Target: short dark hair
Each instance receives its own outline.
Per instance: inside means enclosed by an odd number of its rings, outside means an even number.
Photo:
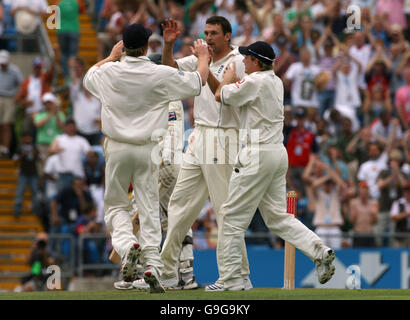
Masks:
[[[206,20],[206,24],[216,25],[220,25],[223,32],[223,34],[230,33],[232,33],[232,28],[230,23],[225,17],[221,16],[212,16]]]

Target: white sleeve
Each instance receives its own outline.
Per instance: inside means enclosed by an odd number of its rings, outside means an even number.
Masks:
[[[95,66],[94,66],[89,69],[84,77],[83,82],[85,88],[101,101],[101,97],[99,84],[103,83],[104,80],[103,77],[105,70],[111,66],[113,64],[118,62],[108,62],[99,67]]]
[[[359,167],[359,169],[357,174],[357,178],[359,181],[363,181],[366,180],[364,167],[363,164]]]
[[[81,141],[82,150],[84,154],[88,153],[91,149],[91,147],[89,143],[85,138],[81,137],[82,138]]]
[[[291,64],[285,74],[285,78],[292,80],[294,79],[297,67],[298,66],[294,63],[292,64]]]
[[[392,217],[400,213],[399,206],[399,201],[397,200],[393,202],[390,212],[390,216]]]
[[[246,77],[241,80],[235,83],[223,86],[221,89],[221,103],[224,105],[236,107],[242,107],[247,106],[250,102],[254,101],[258,94],[258,86],[256,86],[254,81],[248,77]]]
[[[169,67],[165,67],[166,69],[164,75],[164,82],[167,88],[167,97],[169,101],[182,100],[191,97],[196,96],[200,94],[202,89],[202,80],[200,75],[198,71],[192,72],[187,72],[177,69]]]
[[[198,60],[194,55],[190,55],[192,56],[189,56],[176,60],[177,66],[178,64],[178,69],[179,69],[183,71],[192,71],[190,72],[196,71],[198,64]]]
[[[101,78],[101,69],[98,67],[94,66],[89,69],[84,77],[83,81],[84,87],[96,97],[100,100],[100,94],[98,88],[98,82]]]

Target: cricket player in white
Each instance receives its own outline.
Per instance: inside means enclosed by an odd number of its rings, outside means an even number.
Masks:
[[[161,219],[162,233],[166,234],[168,226],[168,220],[167,216],[169,200],[176,183],[176,179],[178,175],[180,168],[184,146],[184,113],[183,106],[181,101],[171,101],[169,105],[168,128],[165,136],[160,138],[158,156],[162,158],[162,162],[159,169],[159,199],[162,215]],[[189,290],[199,288],[195,278],[193,270],[193,245],[192,232],[191,228],[182,243],[182,248],[179,259],[179,276],[180,282],[177,289]],[[134,288],[142,290],[148,290],[149,286],[143,279],[141,266],[137,263],[137,271],[139,279],[132,282],[120,281],[114,283],[114,288],[122,290],[129,290]],[[157,64],[161,64],[162,58],[162,54],[154,53],[149,56],[150,60]],[[138,219],[135,215],[138,210],[135,200],[134,194],[132,197],[133,210],[129,212],[133,219]],[[115,263],[120,263],[120,259],[116,253],[110,254],[110,260]],[[139,219],[134,230],[138,239],[139,237]]]
[[[200,96],[195,97],[194,110],[195,128],[189,139],[189,144],[182,163],[175,188],[171,197],[168,210],[168,229],[161,255],[164,266],[163,279],[173,279],[177,274],[176,270],[182,242],[187,232],[198,216],[206,200],[209,196],[214,209],[218,226],[221,232],[222,220],[218,210],[228,195],[228,187],[234,160],[238,150],[238,143],[239,113],[236,109],[223,108],[215,101],[214,92],[222,79],[224,71],[229,64],[234,63],[239,77],[244,76],[243,58],[236,49],[230,46],[231,28],[230,23],[223,17],[215,16],[207,19],[204,32],[206,42],[212,53],[212,59],[209,66],[210,71],[207,84],[203,89]],[[197,66],[198,60],[195,54],[175,61],[172,55],[173,46],[179,35],[176,22],[169,18],[163,27],[164,43],[162,63],[186,71],[193,71]],[[241,244],[242,252],[242,267],[241,272],[248,289],[252,288],[249,278],[249,267],[246,254],[245,241]],[[222,258],[222,233],[218,232],[217,254],[218,270],[220,274],[224,264]],[[218,280],[215,284],[206,287],[206,291],[211,291],[224,285]],[[227,143],[225,137],[229,137]]]
[[[206,82],[208,74],[208,49],[198,41],[194,43],[199,59],[197,72],[182,72],[169,67],[156,65],[147,58],[148,40],[153,31],[138,24],[132,24],[123,32],[123,40],[115,45],[109,57],[90,68],[84,78],[84,86],[102,102],[102,131],[107,137],[104,143],[104,150],[106,161],[106,187],[104,199],[105,213],[105,222],[111,234],[113,247],[123,260],[121,270],[124,281],[135,280],[135,263],[139,258],[145,268],[144,279],[150,286],[151,292],[165,292],[159,280],[159,273],[162,267],[159,251],[162,238],[159,215],[158,182],[158,164],[153,162],[152,154],[157,145],[157,138],[152,134],[159,129],[166,131],[168,120],[168,105],[170,101],[183,99],[200,94],[202,87]],[[141,228],[140,244],[134,234],[130,213],[131,203],[127,193],[130,181],[134,187]],[[125,47],[125,57],[121,51]]]
[[[239,47],[239,52],[245,55],[244,62],[247,75],[239,81],[236,76],[234,66],[226,71],[223,81],[216,91],[215,98],[227,107],[240,109],[241,127],[241,149],[237,157],[235,168],[230,181],[228,198],[222,206],[220,212],[223,217],[223,235],[224,246],[223,251],[224,267],[222,275],[224,286],[223,290],[244,290],[244,284],[241,272],[242,253],[241,248],[245,233],[258,207],[269,230],[293,245],[304,253],[316,263],[318,275],[320,283],[324,283],[332,277],[335,267],[331,264],[335,256],[334,251],[324,246],[320,238],[297,219],[286,213],[286,174],[288,167],[288,155],[283,143],[283,127],[284,113],[283,98],[284,94],[282,80],[277,77],[272,69],[272,64],[275,57],[273,50],[266,42],[258,41],[247,47]]]

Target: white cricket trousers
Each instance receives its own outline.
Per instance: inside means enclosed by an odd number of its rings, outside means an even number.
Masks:
[[[166,225],[165,229],[163,222],[163,227],[166,231],[167,233],[168,227],[168,211],[170,198],[176,185],[177,179],[175,179],[168,188],[163,186],[160,187],[159,192],[159,202],[163,209],[167,211],[167,216],[162,218],[166,220]],[[179,262],[189,261],[194,259],[193,252],[193,244],[187,244],[182,246],[179,258]],[[180,166],[174,163],[173,168],[175,177],[179,177],[178,176],[180,170]],[[186,235],[186,236],[193,237],[193,233],[191,227]]]
[[[159,211],[158,180],[158,166],[151,161],[151,153],[156,144],[152,143],[141,145],[122,143],[106,138],[104,142],[104,152],[106,161],[105,176],[105,193],[104,197],[105,221],[112,238],[113,248],[122,258],[132,243],[139,242],[133,232],[133,227],[130,212],[131,208],[131,201],[128,196],[129,183],[133,185],[136,204],[138,208],[140,225],[139,243],[142,251],[140,259],[142,266],[151,265],[161,271],[162,265],[159,253],[162,238]]]
[[[241,245],[244,240],[244,235],[258,207],[266,224],[270,231],[296,247],[313,260],[320,257],[323,251],[321,239],[291,214],[286,213],[286,174],[288,167],[288,156],[284,145],[271,145],[262,144],[243,148],[238,154],[236,167],[240,172],[233,172],[230,182],[228,198],[221,208],[220,213],[223,217],[224,248],[223,252],[224,266],[223,281],[226,288],[244,285],[241,273],[242,252]]]
[[[223,243],[222,230],[223,222],[220,212],[220,207],[226,199],[228,194],[228,188],[233,166],[228,159],[227,152],[237,151],[237,140],[229,139],[230,148],[221,148],[219,143],[211,144],[217,139],[227,134],[228,130],[212,128],[201,126],[196,126],[189,140],[188,150],[184,155],[183,161],[174,190],[171,197],[168,209],[168,229],[161,256],[164,267],[163,274],[165,278],[176,277],[176,268],[180,253],[182,241],[199,214],[206,200],[209,196],[214,210],[218,229],[217,256],[218,271],[220,275],[224,264],[223,259]],[[240,245],[242,252],[241,272],[243,276],[249,275],[249,267],[244,239]],[[216,157],[216,163],[208,163]],[[215,157],[214,149],[218,149],[216,154],[220,156]]]

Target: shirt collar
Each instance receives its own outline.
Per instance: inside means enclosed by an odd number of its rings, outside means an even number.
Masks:
[[[232,46],[231,44],[231,49],[232,49],[228,54],[221,59],[215,62],[212,61],[212,65],[215,66],[225,63],[230,57],[238,54],[238,47],[236,46]]]
[[[144,56],[134,57],[126,55],[120,60],[127,62],[132,63],[144,61],[153,62],[146,56]]]

